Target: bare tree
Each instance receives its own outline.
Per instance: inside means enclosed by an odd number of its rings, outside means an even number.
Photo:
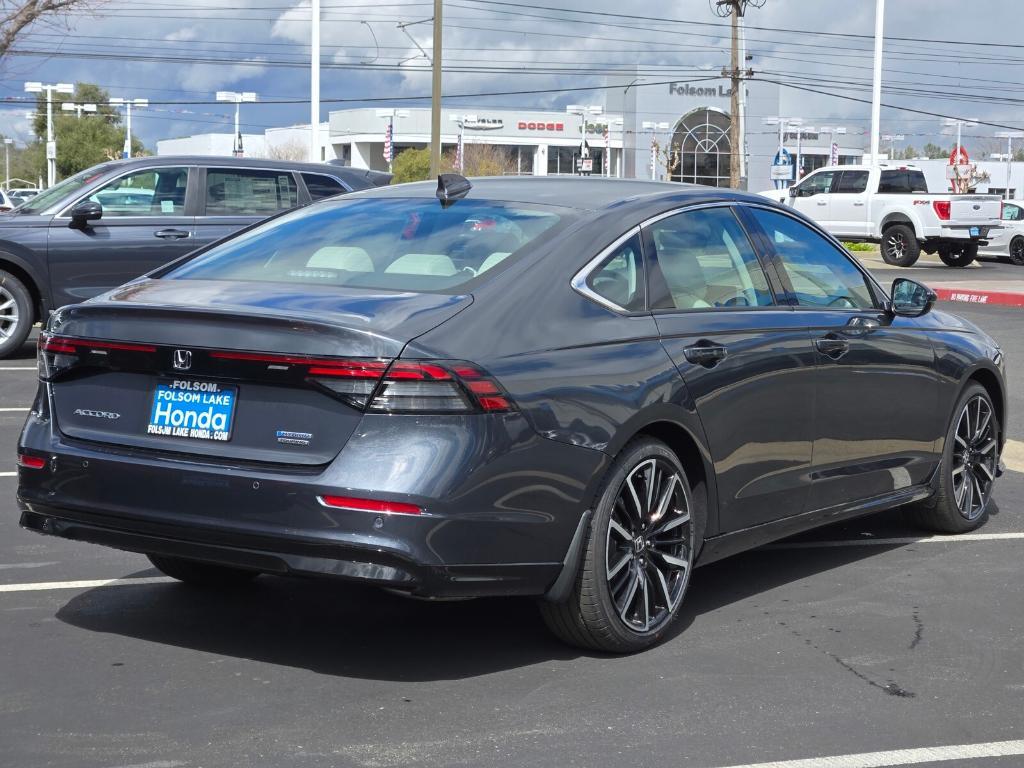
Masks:
[[[98,4],[97,0],[0,0],[0,13],[3,17],[0,21],[0,59],[5,58],[20,34],[28,27],[37,21],[48,20],[61,16],[79,7],[93,7]]]
[[[272,145],[267,147],[266,154],[269,159],[273,159],[295,161],[305,161],[308,157],[309,150],[306,144],[298,140],[293,140]]]

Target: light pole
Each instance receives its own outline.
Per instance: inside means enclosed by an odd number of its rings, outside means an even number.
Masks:
[[[376,116],[387,120],[388,122],[386,130],[383,156],[387,163],[389,173],[392,169],[392,164],[395,156],[394,147],[394,122],[395,118],[405,118],[409,116],[409,110],[403,109],[376,109]]]
[[[603,112],[603,108],[598,105],[567,105],[566,110],[567,114],[577,115],[581,117],[580,136],[580,167],[579,171],[580,175],[584,175],[583,161],[589,158],[588,146],[586,142],[586,122],[587,116],[600,116]]]
[[[10,158],[9,156],[10,148],[13,143],[13,139],[9,138],[4,138],[5,152],[5,180],[4,189],[8,191],[10,182]]]
[[[1008,131],[996,132],[996,138],[1003,138],[1007,139],[1006,167],[1006,188],[1004,196],[1007,200],[1011,199],[1010,190],[1011,181],[1013,152],[1012,147],[1013,139],[1018,138],[1024,138],[1024,132]]]
[[[148,106],[148,99],[115,97],[110,99],[109,104],[112,106],[124,106],[126,111],[126,135],[124,148],[121,156],[126,159],[131,157],[131,123],[132,107],[144,108]]]
[[[834,127],[830,126],[819,126],[819,133],[827,133],[829,136],[829,165],[839,165],[839,157],[838,148],[834,139],[835,135],[844,135],[848,132],[846,127],[838,126]]]
[[[460,174],[464,172],[465,159],[464,154],[464,132],[466,123],[476,123],[477,119],[477,115],[450,115],[450,121],[455,122],[458,126],[459,130],[455,164]]]
[[[257,94],[252,92],[217,91],[215,99],[219,102],[235,103],[234,135],[234,142],[233,155],[236,157],[243,157],[244,155],[242,136],[240,132],[240,104],[244,102],[247,103],[252,103],[257,101]]]
[[[662,122],[642,121],[642,128],[645,133],[652,136],[650,163],[651,181],[657,180],[658,157],[658,145],[657,136],[659,132],[667,131],[671,128],[668,122]]]
[[[56,181],[56,141],[53,128],[53,93],[69,95],[75,93],[73,84],[64,83],[52,84],[44,84],[40,82],[28,82],[23,86],[26,93],[46,93],[46,127],[47,135],[46,139],[47,187],[53,186]]]
[[[880,138],[880,110],[884,33],[884,12],[885,0],[876,0],[873,75],[871,122],[871,162],[875,163],[878,159]]]
[[[762,118],[762,124],[769,126],[778,126],[778,152],[777,157],[781,159],[786,154],[785,145],[785,131],[801,126],[803,122],[802,118],[781,116],[770,117]],[[794,170],[793,177],[790,181],[790,184],[800,180],[797,175],[799,166],[791,164]],[[777,179],[778,182],[785,184],[785,179]],[[799,156],[797,159],[799,164]]]
[[[320,140],[319,136],[320,118],[320,0],[311,0],[311,72],[310,91],[311,97],[309,162],[320,162],[321,158]]]
[[[97,104],[78,104],[70,102],[62,102],[61,107],[62,111],[71,112],[75,112],[77,118],[81,118],[83,113],[97,113]]]
[[[882,141],[888,141],[890,146],[889,159],[892,160],[896,159],[895,154],[895,145],[897,142],[901,142],[905,140],[905,136],[901,134],[887,134],[880,137]]]
[[[622,132],[624,123],[623,118],[609,118],[606,122],[604,132],[605,148],[604,146],[603,166],[604,174],[607,178],[612,175],[611,170],[611,130],[612,126],[618,127]],[[621,178],[621,156],[618,164],[616,176]]]
[[[944,127],[948,129],[955,128],[956,132],[956,142],[955,153],[959,159],[960,150],[962,146],[961,141],[962,127],[974,127],[978,124],[976,119],[945,119],[943,122]]]

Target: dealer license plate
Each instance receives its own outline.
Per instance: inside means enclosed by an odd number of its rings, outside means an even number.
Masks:
[[[971,227],[969,231],[970,236],[972,237],[976,237],[980,236],[980,229],[977,227]]]
[[[237,394],[237,387],[213,382],[177,379],[158,383],[155,390],[147,430],[147,434],[206,440],[230,441],[233,423],[233,415]]]

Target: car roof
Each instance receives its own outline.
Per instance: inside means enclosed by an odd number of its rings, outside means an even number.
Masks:
[[[763,197],[727,189],[693,184],[598,177],[564,176],[510,176],[506,177],[477,177],[469,179],[472,186],[465,199],[476,199],[553,205],[591,211],[603,210],[628,203],[657,203],[693,204],[731,200],[764,203]],[[346,197],[399,198],[432,198],[436,196],[437,182],[416,182],[372,189],[356,193]]]
[[[371,178],[366,170],[333,164],[246,157],[233,157],[209,155],[160,155],[114,160],[102,165],[111,171],[120,171],[137,167],[189,165],[253,168],[307,172],[333,175],[345,179],[358,179],[367,181]]]

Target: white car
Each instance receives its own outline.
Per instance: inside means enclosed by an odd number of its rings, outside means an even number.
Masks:
[[[988,239],[988,244],[980,248],[981,252],[988,255],[1008,257],[1013,264],[1024,267],[1024,208],[1020,203],[1005,202],[1003,206],[1002,221],[1002,228],[991,232]]]

